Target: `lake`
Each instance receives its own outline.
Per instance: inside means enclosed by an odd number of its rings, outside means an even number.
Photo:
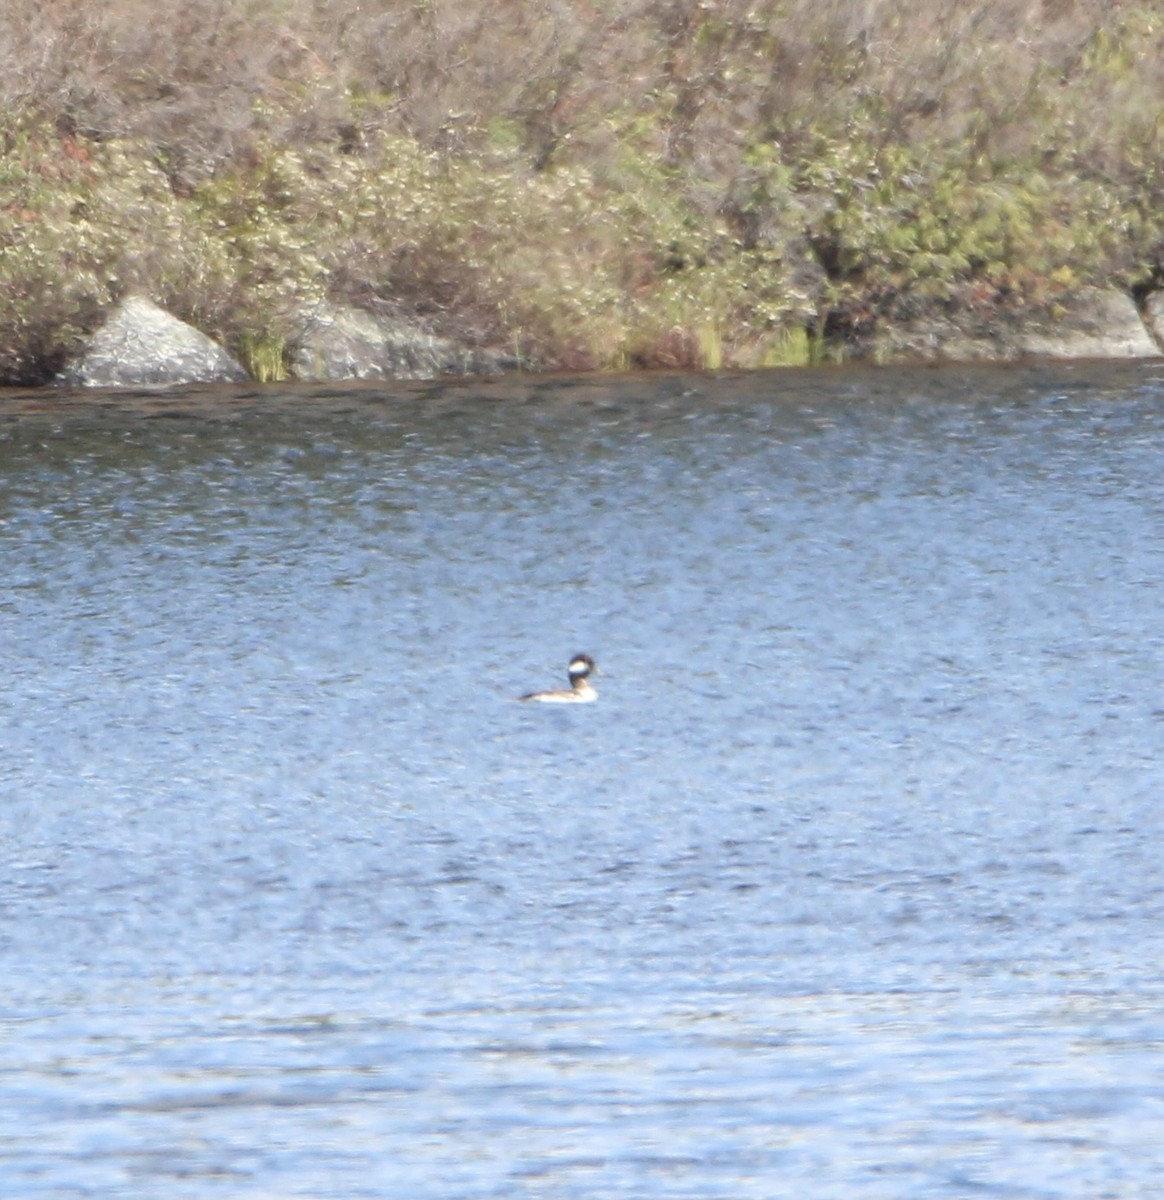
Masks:
[[[1164,1197],[1164,363],[901,370],[828,370],[129,395],[0,394],[0,1197],[662,1200]],[[567,660],[584,650],[599,662],[596,705],[521,705],[515,695],[564,683]]]

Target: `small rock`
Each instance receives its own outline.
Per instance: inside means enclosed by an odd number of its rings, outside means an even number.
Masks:
[[[468,346],[432,334],[415,324],[390,317],[380,317],[360,309],[325,303],[305,314],[290,370],[296,379],[311,382],[381,379],[429,379],[444,375],[495,374],[519,366],[515,358]]]
[[[105,325],[94,334],[84,352],[53,380],[58,386],[101,387],[148,387],[221,382],[243,382],[249,378],[244,368],[214,341],[142,296],[129,296],[113,312]]]
[[[940,316],[924,316],[905,321],[888,322],[866,343],[859,343],[855,357],[871,358],[879,362],[984,362],[1001,361],[1013,356],[1004,340],[980,325],[976,328],[966,328],[951,320]]]

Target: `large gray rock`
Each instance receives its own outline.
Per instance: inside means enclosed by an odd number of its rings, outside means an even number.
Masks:
[[[960,314],[958,318],[924,315],[909,321],[889,323],[877,330],[869,341],[858,346],[856,357],[871,357],[880,361],[1010,361],[1025,357],[1120,359],[1158,356],[1160,352],[1129,295],[1116,290],[1086,289],[1059,303],[1053,315],[1021,311],[1011,314]]]
[[[1161,353],[1149,334],[1131,296],[1116,290],[1086,289],[1064,304],[1051,325],[1043,328],[1019,330],[1015,341],[1021,354],[1041,357],[1110,359],[1154,357]]]
[[[517,358],[467,346],[430,333],[412,323],[350,307],[322,304],[304,315],[290,369],[295,378],[308,382],[385,379],[429,379],[444,375],[493,374],[518,367]]]
[[[102,387],[146,387],[219,382],[242,382],[249,378],[244,368],[214,341],[145,298],[131,295],[115,309],[105,325],[95,333],[80,357],[62,371],[54,382],[63,386]]]

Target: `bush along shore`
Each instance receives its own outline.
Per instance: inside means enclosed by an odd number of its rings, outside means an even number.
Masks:
[[[1153,0],[971,0],[959,6],[907,0],[613,0],[531,5],[518,0],[174,0],[164,21],[142,0],[76,6],[9,0],[0,16],[0,384],[152,382],[191,378],[366,378],[511,370],[746,367],[856,358],[1008,358],[1024,354],[1154,354],[1164,280],[1164,10]],[[146,344],[155,361],[120,370],[129,347]]]

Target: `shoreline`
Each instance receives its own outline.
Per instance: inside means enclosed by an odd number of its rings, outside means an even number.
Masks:
[[[11,422],[98,417],[196,418],[232,420],[251,416],[349,412],[354,409],[415,411],[417,407],[445,406],[452,410],[480,404],[608,404],[612,393],[629,405],[672,406],[684,411],[704,400],[712,405],[754,400],[758,394],[794,404],[801,395],[826,396],[838,404],[899,404],[928,393],[931,379],[954,375],[970,397],[980,389],[1019,398],[1049,386],[1075,390],[1082,386],[1106,387],[1121,378],[1138,387],[1144,375],[1164,363],[1163,359],[1032,359],[999,363],[987,362],[919,361],[884,364],[863,362],[827,363],[809,366],[694,370],[662,369],[576,373],[517,373],[501,376],[464,376],[422,380],[368,380],[324,384],[295,382],[198,384],[124,388],[0,388],[0,420]]]
[[[135,296],[118,306],[73,360],[48,384],[68,388],[150,388],[212,383],[240,385],[274,383],[310,385],[440,380],[620,374],[599,369],[577,373],[531,367],[515,356],[508,357],[439,338],[397,322],[382,326],[368,313],[329,307],[328,321],[314,320],[313,338],[300,344],[289,371],[280,378],[258,379],[216,342],[142,297]],[[1164,331],[1164,303],[1148,303],[1144,320],[1130,298],[1117,292],[1092,290],[1063,305],[1056,326],[1037,318],[1024,325],[1021,313],[1001,336],[970,338],[948,321],[922,316],[908,326],[892,326],[880,331],[872,352],[820,356],[815,362],[780,364],[785,366],[862,365],[885,366],[984,364],[1001,366],[1033,361],[1129,361],[1162,358],[1158,339]],[[762,370],[762,366],[709,367],[700,363],[685,370]],[[1151,313],[1163,319],[1152,327]]]

